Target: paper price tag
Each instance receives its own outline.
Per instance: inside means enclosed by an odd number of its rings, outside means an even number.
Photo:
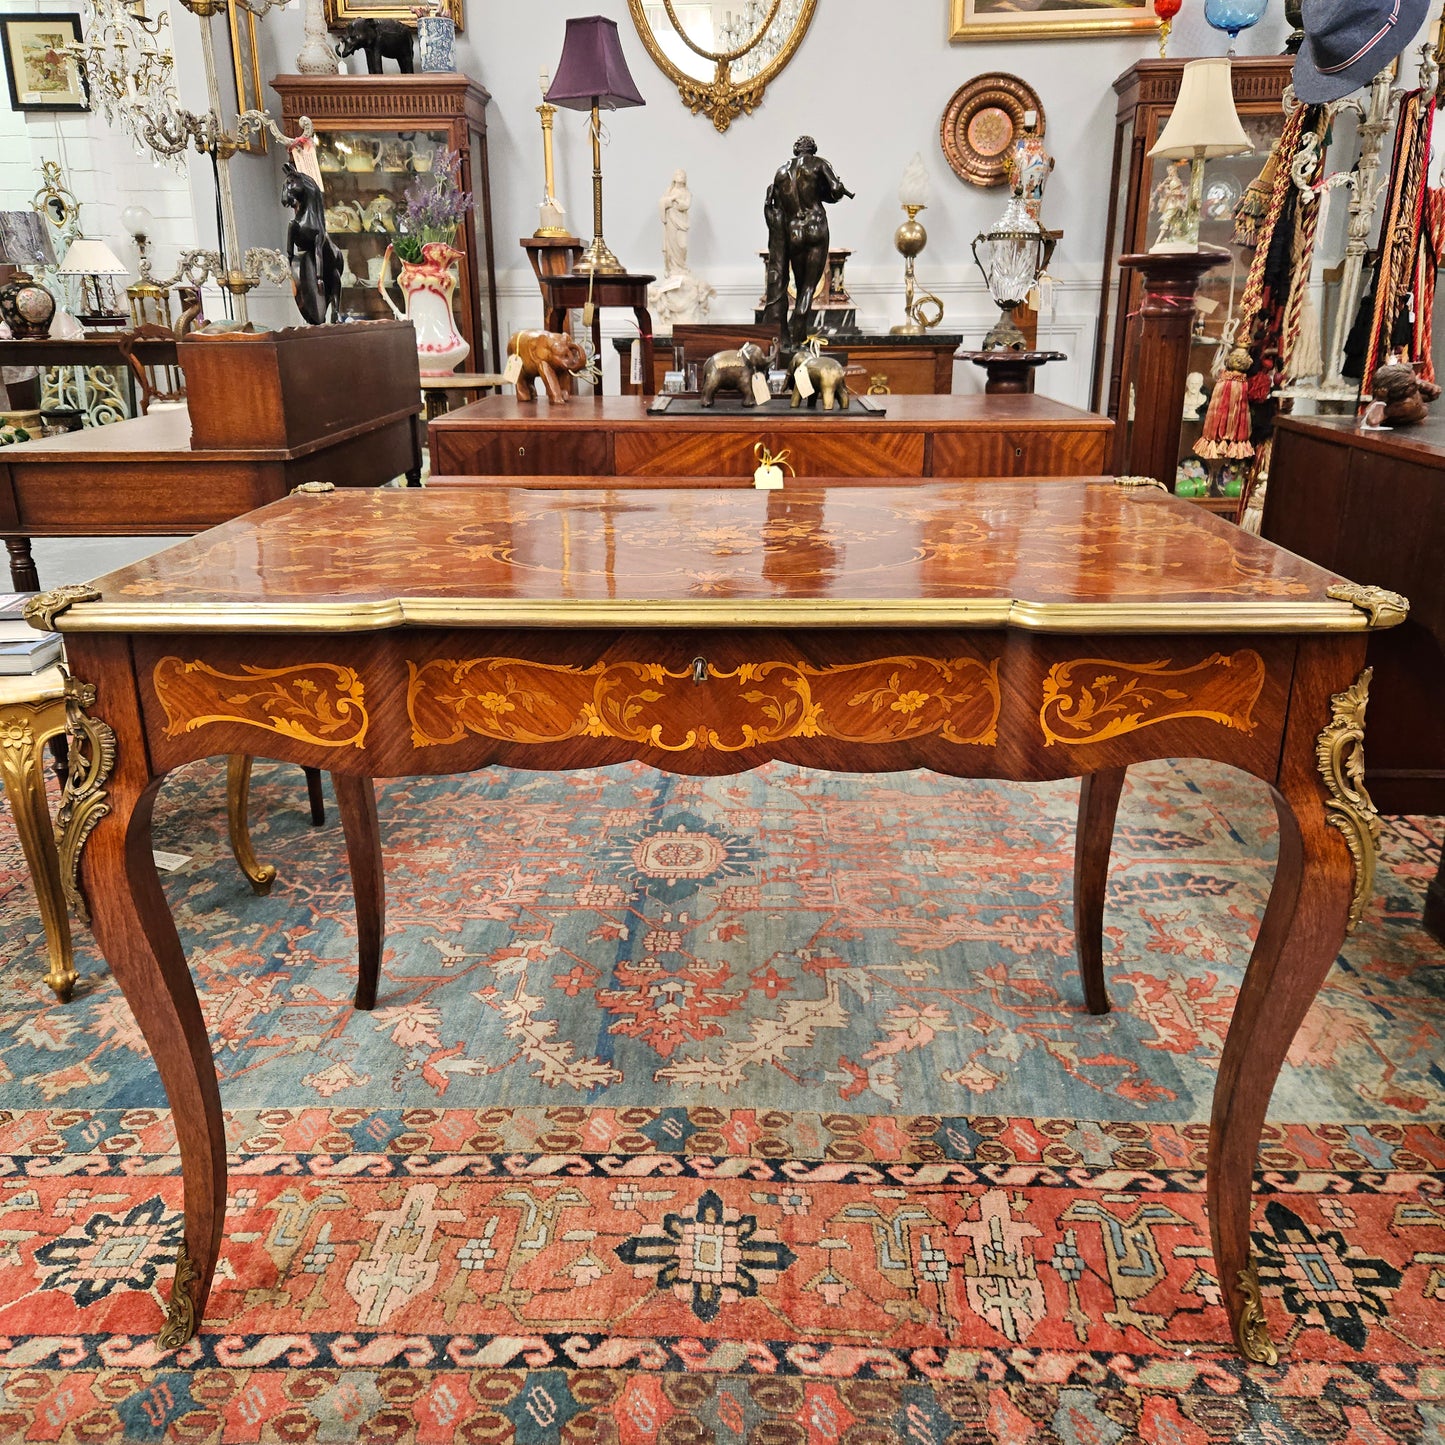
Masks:
[[[585,327],[591,328],[596,312],[596,308],[593,302],[589,301],[582,307],[582,320]]]
[[[805,400],[814,395],[816,389],[806,367],[799,367],[793,374],[794,384],[800,397]]]
[[[751,380],[751,387],[754,400],[758,405],[765,405],[771,400],[771,394],[767,382],[763,376],[755,373]]]
[[[635,386],[639,386],[643,383],[642,368],[642,351],[640,339],[634,339],[631,344],[630,355],[630,381]]]
[[[168,872],[176,871],[188,864],[191,860],[189,855],[159,850],[153,850],[153,855],[156,866],[161,869]]]
[[[784,488],[783,475],[781,468],[775,465],[764,465],[757,468],[754,475],[754,483],[755,489],[775,490]]]
[[[522,362],[520,356],[514,353],[509,358],[503,373],[503,383],[508,384],[515,384],[520,377],[522,369]]]

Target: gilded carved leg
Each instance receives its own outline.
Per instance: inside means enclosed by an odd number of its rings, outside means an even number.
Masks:
[[[277,875],[274,864],[260,864],[254,854],[249,829],[249,791],[253,760],[248,754],[231,754],[228,759],[227,780],[227,810],[229,839],[236,862],[258,896],[264,896],[269,893]]]
[[[1278,1357],[1267,1331],[1249,1237],[1252,1186],[1258,1146],[1271,1094],[1290,1044],[1371,892],[1378,821],[1363,783],[1363,725],[1369,670],[1352,687],[1330,694],[1330,674],[1340,670],[1317,665],[1302,645],[1284,750],[1275,792],[1280,842],[1276,877],[1226,1040],[1213,1102],[1207,1196],[1213,1249],[1234,1337],[1242,1354],[1253,1362],[1273,1365]],[[1322,718],[1330,719],[1323,732],[1315,734]]]
[[[85,893],[91,902],[93,934],[130,1006],[154,1058],[173,1114],[184,1178],[184,1236],[160,1345],[167,1349],[179,1347],[194,1334],[210,1288],[221,1241],[226,1197],[226,1148],[214,1059],[190,971],[159,881],[152,852],[151,818],[160,778],[150,775],[135,679],[124,662],[107,658],[100,680],[109,727],[86,716],[82,710],[94,699],[95,689],[71,681],[72,772],[64,807],[63,861],[79,862]]]
[[[1106,1014],[1110,1008],[1103,963],[1103,923],[1109,862],[1117,810],[1127,768],[1110,768],[1085,776],[1081,781],[1078,824],[1076,835],[1074,879],[1075,940],[1087,1010],[1094,1015]]]
[[[358,946],[358,976],[354,1002],[357,1009],[370,1010],[375,1006],[384,928],[385,903],[383,862],[374,784],[370,778],[333,773],[332,778],[344,831],[356,907]]]
[[[64,732],[66,725],[66,702],[58,696],[43,700],[8,703],[0,702],[0,780],[10,804],[22,850],[33,884],[46,941],[49,970],[44,979],[62,1002],[69,1000],[77,976],[74,968],[71,933],[45,779],[44,745],[47,740]]]

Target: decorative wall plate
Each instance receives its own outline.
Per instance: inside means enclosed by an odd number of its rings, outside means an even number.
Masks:
[[[941,122],[941,146],[949,164],[963,181],[986,188],[1005,184],[1014,143],[1024,132],[1024,116],[1029,110],[1037,111],[1036,135],[1045,134],[1045,114],[1037,93],[1021,79],[1007,73],[992,73],[977,77],[960,87],[949,101]]]

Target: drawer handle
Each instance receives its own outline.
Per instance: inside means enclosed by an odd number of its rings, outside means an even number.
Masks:
[[[888,375],[884,373],[874,373],[869,377],[868,394],[873,395],[886,395],[891,394]]]

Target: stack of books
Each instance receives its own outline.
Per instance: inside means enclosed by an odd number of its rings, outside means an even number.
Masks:
[[[39,672],[60,661],[62,650],[60,633],[37,631],[23,617],[23,606],[35,593],[0,594],[0,675],[24,675]]]

